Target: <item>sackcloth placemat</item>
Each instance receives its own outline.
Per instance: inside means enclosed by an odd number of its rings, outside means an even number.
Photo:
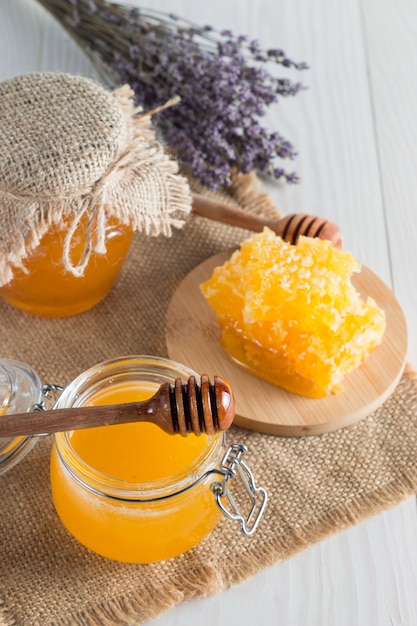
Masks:
[[[251,538],[242,536],[238,525],[224,519],[203,542],[186,554],[160,563],[141,565],[114,562],[93,554],[70,536],[55,514],[49,489],[49,468],[50,438],[42,439],[24,460],[0,478],[1,509],[0,522],[0,624],[22,626],[79,625],[100,626],[141,624],[184,600],[216,593],[243,581],[262,569],[291,556],[315,542],[396,504],[417,491],[417,376],[408,365],[395,392],[376,412],[354,426],[320,436],[299,438],[281,438],[232,427],[227,438],[247,445],[249,452],[245,457],[258,483],[268,489],[269,503],[257,531]],[[32,317],[0,302],[0,348],[2,356],[26,361],[39,373],[44,382],[67,384],[79,373],[102,360],[128,354],[151,354],[165,356],[164,323],[170,298],[184,276],[207,257],[238,244],[249,233],[192,215],[187,224],[170,238],[137,236],[129,257],[115,286],[105,301],[89,312],[71,318],[50,320]],[[253,197],[250,209],[257,210]]]

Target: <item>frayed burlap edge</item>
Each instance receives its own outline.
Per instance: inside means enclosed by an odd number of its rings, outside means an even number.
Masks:
[[[147,235],[154,236],[158,235],[171,236],[173,228],[181,228],[191,210],[191,194],[187,179],[179,173],[178,163],[165,151],[163,146],[155,137],[155,131],[151,126],[151,119],[154,111],[143,113],[141,108],[134,105],[134,92],[127,84],[113,91],[114,98],[118,101],[127,131],[126,142],[105,174],[88,189],[79,190],[71,197],[28,197],[0,190],[0,204],[10,207],[11,212],[24,211],[26,217],[23,229],[19,230],[9,249],[0,250],[0,287],[13,279],[13,267],[24,269],[25,259],[39,244],[42,237],[52,225],[61,223],[63,219],[68,218],[69,225],[64,244],[63,257],[63,267],[76,276],[82,276],[92,252],[102,254],[106,253],[105,235],[107,217],[116,217],[119,222]],[[72,241],[83,216],[87,216],[87,227],[86,244],[81,260],[74,264],[71,258]]]

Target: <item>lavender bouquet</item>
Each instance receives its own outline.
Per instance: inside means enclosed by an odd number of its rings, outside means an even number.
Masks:
[[[292,182],[299,181],[295,172],[287,172],[280,164],[281,159],[293,159],[296,154],[292,144],[278,133],[269,131],[260,123],[268,107],[280,97],[298,94],[301,85],[273,75],[267,68],[274,64],[301,71],[307,65],[291,61],[280,49],[262,50],[258,42],[243,35],[235,36],[228,29],[220,32],[209,26],[199,26],[171,14],[111,3],[104,0],[38,0],[41,4],[53,14],[101,71],[105,71],[113,86],[128,82],[134,91],[137,103],[147,110],[155,109],[177,96],[180,102],[155,114],[154,121],[167,145],[190,170],[193,176],[210,189],[231,184],[232,172],[247,172],[254,170],[262,174]]]

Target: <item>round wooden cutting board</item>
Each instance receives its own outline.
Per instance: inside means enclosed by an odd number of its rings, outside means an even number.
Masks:
[[[287,392],[247,372],[232,361],[221,347],[219,340],[220,331],[215,314],[200,292],[199,285],[210,277],[214,267],[223,264],[230,256],[230,251],[215,256],[205,261],[188,274],[178,287],[169,305],[166,328],[166,339],[169,358],[186,364],[201,374],[207,374],[212,381],[214,375],[223,376],[229,381],[234,391],[236,403],[236,415],[234,423],[245,428],[271,434],[286,436],[312,435],[332,431],[351,424],[365,417],[381,405],[394,390],[400,378],[405,364],[407,351],[407,329],[404,314],[392,291],[370,270],[362,265],[362,272],[354,276],[353,282],[364,298],[371,295],[386,314],[387,328],[382,342],[360,367],[345,377],[343,391],[321,399],[310,399]]]

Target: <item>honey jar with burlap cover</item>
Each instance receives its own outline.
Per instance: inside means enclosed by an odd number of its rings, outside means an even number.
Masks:
[[[191,209],[191,196],[187,180],[179,173],[177,162],[166,153],[152,126],[152,112],[144,112],[134,104],[133,93],[128,84],[110,92],[93,79],[64,73],[37,72],[13,77],[0,84],[0,295],[12,305],[32,314],[53,317],[73,315],[90,309],[108,294],[120,270],[136,231],[151,235],[170,236],[173,228],[182,226]]]

